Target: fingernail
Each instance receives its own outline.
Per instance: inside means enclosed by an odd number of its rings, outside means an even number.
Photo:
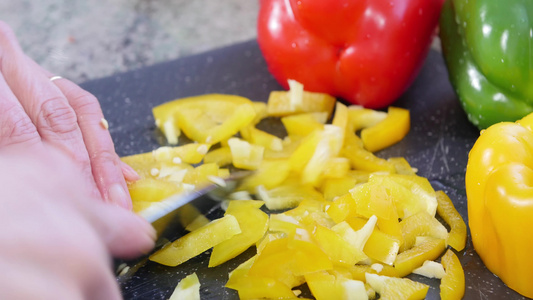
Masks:
[[[127,209],[129,209],[131,205],[131,201],[123,187],[118,183],[112,184],[108,191],[108,197],[111,202],[116,204]]]
[[[140,179],[140,177],[139,175],[132,167],[125,163],[122,163],[122,171],[126,180],[131,181],[136,181]]]

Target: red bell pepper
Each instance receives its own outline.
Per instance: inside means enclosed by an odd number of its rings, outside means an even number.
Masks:
[[[304,84],[305,90],[327,93],[353,103],[372,108],[382,108],[392,103],[403,93],[415,78],[429,50],[436,31],[443,0],[261,0],[260,10],[258,18],[258,42],[270,71],[283,87],[288,88],[287,79],[293,79]]]

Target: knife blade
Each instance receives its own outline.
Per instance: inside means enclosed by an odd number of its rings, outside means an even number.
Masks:
[[[175,225],[185,228],[195,217],[201,214],[207,214],[211,211],[219,208],[223,200],[238,187],[241,181],[251,173],[250,171],[240,171],[232,173],[229,177],[224,179],[219,177],[212,178],[211,183],[198,189],[185,193],[180,193],[172,195],[161,201],[156,203],[139,213],[144,218],[155,228],[158,234],[158,240]]]
[[[242,181],[252,173],[251,171],[239,171],[232,172],[230,176],[224,179],[220,178],[213,178],[212,183],[202,187],[199,189],[184,193],[174,194],[142,211],[138,213],[149,222],[150,222],[157,232],[157,238],[154,249],[150,253],[155,252],[168,242],[181,236],[185,233],[185,228],[197,217],[201,215],[208,215],[221,207],[223,200],[227,199],[230,194],[235,191]],[[148,261],[149,254],[131,261],[117,260],[114,263],[119,284],[125,282],[132,276]]]

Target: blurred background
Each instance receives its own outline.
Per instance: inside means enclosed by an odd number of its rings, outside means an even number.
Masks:
[[[78,83],[198,53],[256,38],[256,18],[259,5],[258,0],[92,0],[0,0],[0,19],[10,25],[15,32],[25,52],[38,63],[54,73]]]

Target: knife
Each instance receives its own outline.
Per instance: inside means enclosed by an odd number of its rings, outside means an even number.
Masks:
[[[155,227],[158,234],[158,241],[175,225],[179,225],[184,228],[197,216],[201,214],[205,215],[219,208],[222,203],[239,185],[241,181],[251,173],[250,171],[239,171],[233,173],[228,177],[224,179],[219,177],[212,177],[210,184],[204,186],[199,189],[188,192],[175,194],[157,203],[138,213]]]
[[[157,233],[157,238],[154,249],[150,252],[152,253],[156,251],[170,241],[184,235],[186,226],[196,218],[201,215],[209,215],[221,208],[223,201],[227,199],[230,194],[235,191],[242,181],[252,173],[251,171],[239,171],[232,172],[230,176],[224,179],[218,177],[212,178],[211,183],[200,188],[189,192],[174,194],[138,213],[144,218],[151,223]],[[115,260],[115,264],[117,272],[117,279],[119,283],[123,283],[129,278],[141,267],[147,262],[149,254],[132,261]]]

